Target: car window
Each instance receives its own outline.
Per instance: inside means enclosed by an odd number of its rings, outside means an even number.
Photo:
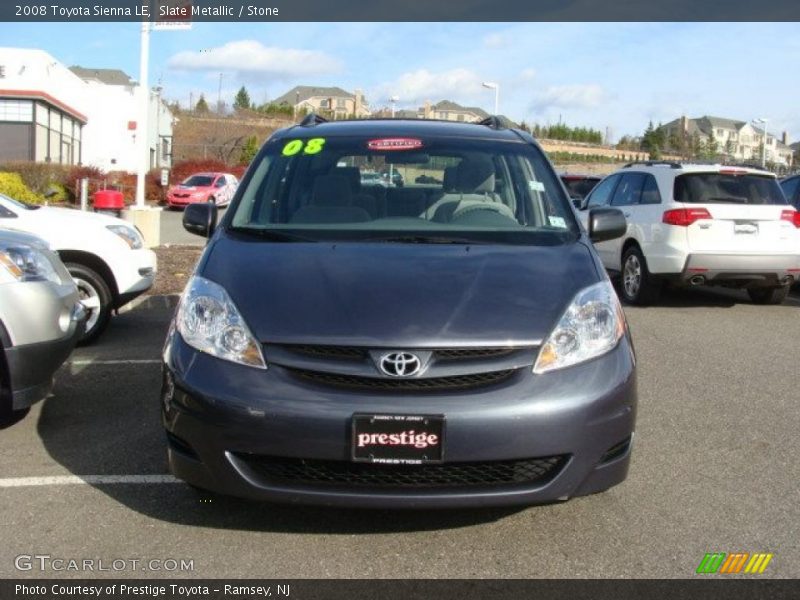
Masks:
[[[586,208],[589,208],[608,205],[612,194],[620,178],[620,175],[612,175],[596,186],[589,196]]]
[[[537,147],[523,142],[447,136],[396,138],[365,135],[324,137],[271,140],[242,183],[243,189],[227,217],[234,228],[291,229],[306,238],[343,240],[376,239],[375,232],[398,232],[421,236],[450,236],[469,241],[507,243],[561,243],[580,234],[571,205],[551,166]]]
[[[16,218],[17,216],[15,213],[1,205],[0,206],[0,218]]]
[[[220,176],[216,183],[216,187],[224,187],[227,183],[226,179],[224,176]]]
[[[650,174],[646,174],[644,183],[641,195],[640,204],[644,205],[651,204],[660,204],[662,201],[661,197],[655,177]]]
[[[710,173],[688,173],[676,177],[674,185],[674,197],[677,202],[690,203],[754,204],[767,205],[786,205],[787,201],[776,179],[765,175],[745,173],[708,172]]]
[[[640,201],[645,174],[644,173],[625,173],[616,189],[610,205],[616,207],[638,205]]]
[[[588,177],[581,177],[567,176],[565,177],[561,177],[571,197],[582,199],[586,197],[600,180],[596,178]]]
[[[798,187],[800,183],[800,177],[794,177],[784,181],[780,184],[784,194],[788,201],[793,203],[797,199],[797,195]]]

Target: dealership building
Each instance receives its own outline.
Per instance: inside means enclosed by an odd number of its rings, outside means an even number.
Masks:
[[[120,70],[64,66],[48,53],[38,49],[0,48],[0,161],[23,160],[64,164],[95,166],[105,171],[136,171],[138,167],[135,137],[141,133],[137,118],[141,88]],[[149,90],[149,114],[146,134],[151,167],[170,167],[173,123],[175,119],[162,99],[159,88]]]

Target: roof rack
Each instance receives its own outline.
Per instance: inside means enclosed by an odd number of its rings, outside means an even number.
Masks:
[[[491,115],[486,118],[476,123],[479,125],[486,126],[496,130],[505,129],[509,128],[508,127],[508,121],[505,117],[498,115]]]
[[[671,161],[657,161],[635,161],[627,164],[622,167],[625,168],[629,168],[633,166],[643,165],[644,166],[654,166],[661,165],[668,166],[674,169],[678,169],[682,168],[683,164],[679,162]]]
[[[321,116],[315,113],[310,113],[302,119],[302,121],[298,124],[303,127],[311,127],[320,124],[329,122],[328,120]]]

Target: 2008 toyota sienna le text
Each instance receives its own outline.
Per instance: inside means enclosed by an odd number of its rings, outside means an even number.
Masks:
[[[219,226],[214,204],[188,205],[183,226],[211,239],[181,299],[165,345],[162,408],[171,472],[196,487],[266,501],[374,507],[432,507],[534,504],[598,492],[621,482],[627,476],[636,412],[635,357],[622,309],[591,243],[622,235],[626,222],[618,209],[593,210],[584,232],[554,170],[533,138],[493,117],[479,124],[392,120],[326,122],[313,114],[296,126],[276,132],[257,155]],[[364,185],[363,172],[383,173],[388,184]]]

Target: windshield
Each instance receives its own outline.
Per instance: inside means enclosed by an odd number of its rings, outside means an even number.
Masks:
[[[718,203],[767,205],[788,204],[775,177],[745,173],[743,174],[711,172],[686,174],[676,177],[674,187],[674,197],[677,202],[692,203]]]
[[[587,177],[583,178],[577,177],[561,177],[564,183],[570,196],[574,198],[581,199],[586,197],[600,180],[600,178],[591,178]]]
[[[207,187],[211,186],[215,178],[211,176],[199,175],[193,175],[185,180],[182,185],[186,186],[203,187]]]
[[[295,241],[348,240],[473,243],[557,244],[575,240],[579,233],[574,216],[555,174],[539,149],[527,143],[461,138],[411,138],[339,137],[302,139],[289,138],[271,141],[249,173],[243,192],[226,220],[235,230],[292,233]]]
[[[26,210],[35,210],[40,208],[40,205],[29,204],[12,198],[3,194],[0,194],[4,201],[10,204],[15,208]]]

